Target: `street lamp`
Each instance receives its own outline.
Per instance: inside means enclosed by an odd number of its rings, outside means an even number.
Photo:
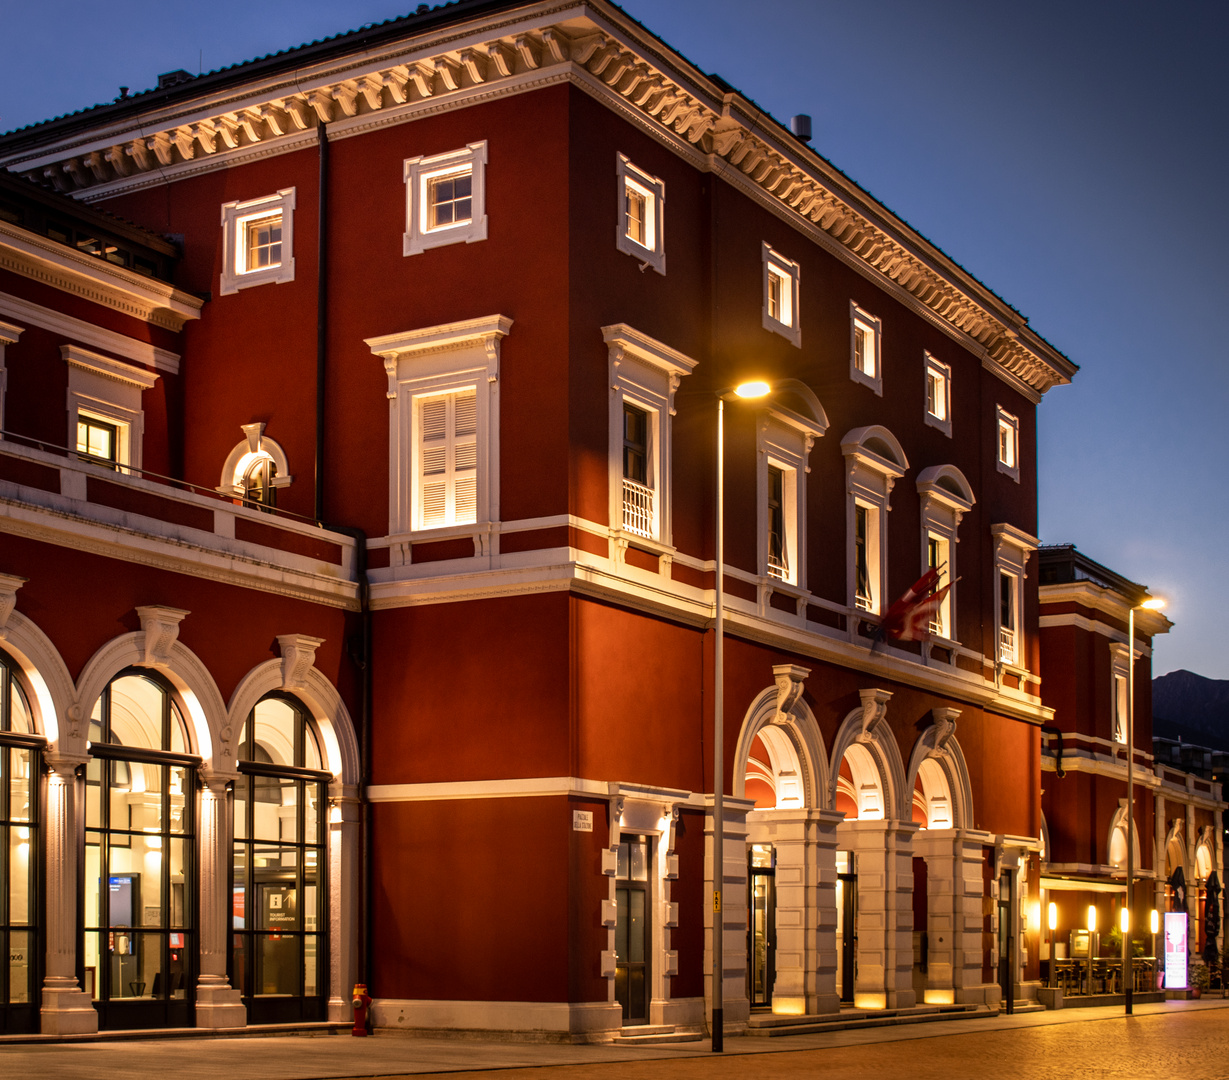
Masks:
[[[1134,758],[1134,693],[1135,689],[1134,670],[1135,642],[1134,623],[1136,610],[1159,610],[1164,607],[1164,599],[1152,597],[1130,608],[1128,619],[1128,700],[1126,740],[1127,778],[1127,864],[1126,903],[1127,909],[1133,907],[1134,845],[1134,794],[1133,790]],[[1133,1003],[1133,957],[1129,939],[1129,920],[1124,916],[1123,941],[1123,970],[1125,1014],[1131,1016]]]
[[[1052,987],[1056,985],[1056,958],[1055,935],[1057,924],[1057,904],[1051,900],[1048,905],[1048,923],[1050,942],[1050,960],[1048,985]]]
[[[723,456],[724,452],[724,405],[726,398],[755,399],[767,396],[774,389],[765,381],[750,381],[717,394],[718,406],[716,468],[716,504],[714,696],[714,745],[713,948],[712,1052],[723,1052],[723,931],[722,888],[724,881],[724,841],[723,690],[724,676],[723,634],[724,613],[723,586],[724,532]]]

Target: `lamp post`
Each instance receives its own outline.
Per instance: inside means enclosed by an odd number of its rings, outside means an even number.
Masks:
[[[761,398],[771,393],[772,387],[763,381],[743,383],[718,395],[716,466],[715,636],[714,657],[714,739],[713,922],[712,980],[713,988],[712,1011],[712,1052],[723,1052],[723,943],[724,921],[722,891],[724,880],[724,749],[723,745],[724,641],[723,563],[724,557],[724,473],[723,464],[724,442],[724,402],[730,396],[745,399]]]
[[[1128,911],[1133,909],[1134,845],[1134,696],[1135,692],[1134,669],[1135,642],[1134,623],[1135,610],[1160,610],[1164,605],[1164,600],[1157,598],[1149,598],[1130,608],[1128,618],[1128,699],[1126,745],[1127,773],[1127,862],[1126,907]],[[1129,917],[1124,920],[1123,933],[1123,968],[1125,1015],[1131,1015],[1133,1006],[1133,957],[1130,945]]]

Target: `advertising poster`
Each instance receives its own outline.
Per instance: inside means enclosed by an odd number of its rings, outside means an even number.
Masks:
[[[1164,916],[1165,944],[1164,959],[1166,989],[1187,989],[1187,929],[1188,915],[1184,912],[1167,912]]]

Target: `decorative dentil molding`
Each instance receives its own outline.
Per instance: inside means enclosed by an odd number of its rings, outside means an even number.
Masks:
[[[801,701],[805,686],[805,679],[810,675],[810,669],[796,665],[776,665],[772,668],[777,690],[776,710],[771,722],[780,725],[788,724],[793,717],[801,720],[797,707]]]
[[[314,665],[316,651],[325,639],[299,634],[278,635],[277,640],[281,657],[281,689],[288,691],[302,690],[307,687],[308,674]]]
[[[0,574],[0,640],[4,640],[7,635],[7,629],[10,618],[15,608],[17,591],[27,582],[27,578],[4,574]]]
[[[159,606],[138,606],[136,609],[144,636],[144,658],[142,662],[144,666],[156,668],[168,668],[171,662],[171,650],[178,638],[179,625],[189,612],[185,610]]]
[[[862,706],[862,715],[860,729],[855,737],[858,742],[866,744],[874,740],[876,727],[881,723],[886,715],[887,704],[892,696],[892,692],[875,688],[859,690]]]
[[[385,112],[393,123],[416,106],[512,82],[507,92],[519,92],[528,76],[554,71],[562,77],[577,73],[597,92],[700,165],[744,182],[800,224],[825,234],[833,245],[910,295],[936,318],[970,340],[986,365],[1035,399],[1055,384],[1068,382],[1077,368],[1030,331],[1025,320],[818,156],[791,139],[746,99],[703,77],[615,9],[593,3],[557,5],[556,17],[567,24],[541,27],[542,13],[535,10],[531,30],[502,23],[503,33],[482,44],[447,48],[460,34],[457,24],[442,29],[435,40],[409,29],[402,43],[357,58],[340,44],[336,58],[280,82],[241,87],[229,94],[230,109],[198,99],[156,108],[115,127],[94,146],[77,136],[65,138],[57,150],[18,151],[4,164],[70,195],[104,185],[115,188],[141,174],[191,163],[199,153],[226,168],[224,158],[296,136],[319,123],[360,121]]]

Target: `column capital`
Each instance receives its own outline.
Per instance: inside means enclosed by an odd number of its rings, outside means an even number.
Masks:
[[[74,777],[77,769],[87,764],[89,759],[87,755],[68,754],[54,749],[50,749],[44,752],[43,760],[49,771],[66,782],[71,781]]]

